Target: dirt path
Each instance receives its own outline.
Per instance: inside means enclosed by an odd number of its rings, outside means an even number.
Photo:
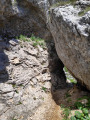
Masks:
[[[62,120],[60,108],[60,106],[56,105],[55,101],[53,100],[51,94],[50,93],[48,94],[47,95],[44,102],[36,111],[34,115],[30,118],[27,120]]]

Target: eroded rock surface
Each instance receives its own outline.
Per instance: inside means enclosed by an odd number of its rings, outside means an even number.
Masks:
[[[52,42],[48,43],[45,45],[41,47],[40,45],[34,46],[34,41],[29,41],[24,42],[17,39],[10,39],[5,42],[6,39],[5,37],[5,40],[1,39],[0,44],[0,94],[0,120],[15,120],[13,119],[20,120],[36,120],[34,119],[40,120],[38,119],[43,120],[43,119],[48,120],[55,120],[56,116],[58,120],[62,118],[59,114],[60,112],[60,108],[56,104],[52,98],[51,93],[51,86],[53,86],[52,90],[61,89],[61,86],[65,87],[66,85],[66,80],[65,75],[63,71],[62,70],[60,75],[59,73],[60,78],[57,79],[57,77],[56,73],[58,72],[57,68],[59,65],[62,69],[63,68],[63,64],[62,63],[57,56],[57,55],[54,48],[54,43]],[[53,63],[56,61],[56,64]],[[52,80],[52,85],[51,82],[51,78]]]
[[[0,0],[0,35],[3,35],[5,37],[15,37],[21,35],[19,34],[23,34],[29,36],[32,34],[36,34],[34,35],[39,36],[43,38],[47,39],[51,38],[51,34],[47,27],[46,26],[46,18],[42,11],[37,5],[43,2],[36,0],[38,1],[30,0],[3,0],[5,1]]]
[[[81,83],[86,85],[89,90],[90,88],[90,29],[90,11],[88,11],[85,15],[79,16],[79,11],[80,13],[81,9],[79,5],[76,5],[75,7],[71,5],[66,5],[68,6],[56,7],[52,7],[50,13],[50,26],[51,32],[54,38],[55,43],[57,52],[59,56],[62,61],[72,74],[73,75],[77,78],[77,80],[81,82]],[[89,0],[88,3],[90,3]]]
[[[17,40],[13,39],[14,40],[10,40],[9,43],[4,42],[0,42],[2,44],[0,52],[0,64],[1,62],[0,71],[0,120],[11,120],[15,119],[20,120],[31,120],[29,117],[33,115],[35,110],[40,106],[41,106],[44,101],[45,98],[50,90],[51,85],[50,82],[51,79],[50,74],[48,68],[48,53],[46,47],[44,49],[39,46],[35,49],[32,42],[21,42]],[[5,44],[4,46],[5,48],[5,45],[8,46],[8,50],[3,51],[3,44]]]

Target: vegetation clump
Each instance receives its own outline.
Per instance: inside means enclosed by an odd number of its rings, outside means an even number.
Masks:
[[[61,105],[61,107],[63,112],[62,116],[63,114],[63,120],[90,120],[90,116],[89,112],[90,108],[90,97],[88,96],[84,96],[80,98],[79,98],[75,101],[73,102],[76,102],[72,105],[68,107],[66,107],[63,105]],[[77,82],[69,73],[67,68],[65,67],[64,66],[64,71],[66,75],[66,77],[69,81],[71,83],[76,84]],[[68,91],[65,95],[65,100],[66,98],[68,103],[72,102],[71,96]]]
[[[73,4],[78,0],[69,0],[65,1],[61,1],[57,2],[50,7],[54,7],[63,6],[69,4]]]
[[[35,46],[39,45],[44,48],[45,44],[44,40],[40,38],[35,36],[32,34],[31,37],[26,37],[28,36],[21,35],[18,37],[16,38],[19,39],[21,41],[27,42],[31,42],[32,41],[34,47],[37,47]]]
[[[64,119],[62,120],[90,120],[90,116],[89,112],[90,108],[90,98],[87,96],[83,96],[85,97],[80,98],[75,102],[74,106],[68,107],[70,108],[65,108],[63,105],[62,110],[63,108],[63,113]],[[73,115],[72,114],[72,108],[75,109],[76,109]],[[86,100],[87,102],[86,103],[82,103],[82,100]]]
[[[71,83],[76,84],[77,82],[75,78],[69,73],[67,68],[65,67],[64,66],[64,71],[66,75],[67,80]]]
[[[86,8],[78,13],[79,16],[82,16],[89,11],[90,11],[90,7],[86,7]]]
[[[45,44],[44,40],[38,37],[36,37],[32,34],[33,35],[29,38],[33,41],[33,46],[41,45],[39,46],[43,47],[45,46]]]

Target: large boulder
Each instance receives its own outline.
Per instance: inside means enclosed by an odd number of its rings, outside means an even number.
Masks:
[[[81,3],[79,2],[78,1],[76,7],[72,5],[61,6],[57,7],[52,7],[50,10],[50,15],[49,22],[50,30],[52,34],[54,39],[57,52],[60,59],[61,59],[64,64],[76,79],[84,85],[86,85],[89,90],[90,88],[90,7],[88,7],[89,4],[90,6],[90,2],[88,1],[87,0],[87,4],[82,3],[82,8],[84,9],[81,13],[81,8],[79,4]],[[87,11],[86,14],[82,13],[86,11]],[[86,6],[84,5],[88,5]]]

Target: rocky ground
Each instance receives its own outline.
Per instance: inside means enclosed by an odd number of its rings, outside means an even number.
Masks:
[[[48,66],[49,66],[48,55],[47,47],[44,44],[44,47],[39,46],[41,45],[33,46],[34,45],[32,41],[30,42],[27,41],[25,42],[19,40],[13,39],[8,41],[7,43],[7,39],[4,43],[1,38],[0,45],[1,43],[0,48],[0,120],[42,120],[46,119],[49,120],[51,115],[56,109],[54,110],[55,107],[58,108],[52,99],[50,92],[51,90],[51,77],[50,72]],[[46,112],[49,112],[48,118],[43,118],[45,116]],[[37,116],[37,112],[39,112],[38,119]],[[51,114],[49,111],[50,111],[51,108]],[[57,116],[57,113],[54,115]],[[39,116],[42,117],[42,118],[39,118]],[[38,111],[42,110],[41,111],[41,112]]]
[[[72,85],[67,85],[65,75],[62,69],[63,65],[56,54],[53,42],[47,43],[46,41],[46,45],[42,46],[38,45],[39,44],[35,45],[33,41],[30,41],[26,40],[25,42],[21,40],[15,39],[8,39],[10,40],[4,39],[0,39],[0,120],[62,120],[61,109],[60,111],[60,106],[59,106],[61,103],[68,104],[67,98],[65,99],[66,92],[70,89]],[[87,94],[86,92],[75,90],[73,91],[71,88],[72,93],[72,98],[76,98],[81,96]],[[73,105],[73,100],[72,103]]]

